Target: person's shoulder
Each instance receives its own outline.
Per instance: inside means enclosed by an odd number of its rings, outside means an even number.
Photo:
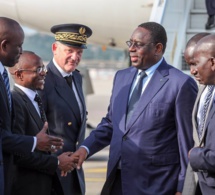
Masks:
[[[11,90],[12,98],[16,97],[20,97],[21,95],[21,94],[18,88],[15,87]]]
[[[22,94],[18,91],[13,89],[11,92],[13,101],[13,104],[16,108],[17,105],[21,105],[23,101],[23,94]]]
[[[81,70],[75,69],[75,71],[73,71],[73,74],[81,76],[82,73]]]
[[[179,69],[169,64],[167,64],[169,71],[169,73],[174,75],[175,76],[180,78],[180,77],[184,78],[188,78],[187,79],[191,77],[191,75],[186,73]]]
[[[182,86],[186,83],[190,83],[190,85],[197,87],[196,81],[195,81],[189,73],[186,73],[171,65],[166,63],[164,67],[164,69],[168,70],[168,77],[172,83],[174,83],[180,86]]]
[[[123,74],[129,72],[138,70],[134,67],[132,66],[131,66],[130,67],[118,70],[116,73],[119,74]]]

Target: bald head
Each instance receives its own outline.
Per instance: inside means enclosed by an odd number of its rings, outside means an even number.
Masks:
[[[15,72],[20,69],[25,69],[26,67],[27,66],[33,64],[34,64],[33,61],[41,58],[34,53],[35,52],[29,51],[23,51],[23,52],[20,56],[19,61],[12,67],[8,68],[8,69],[12,76],[13,75],[14,77]]]
[[[14,66],[9,68],[9,72],[10,72],[15,82],[16,83],[24,87],[34,90],[39,90],[43,89],[44,85],[44,81],[46,73],[46,71],[43,64],[42,59],[33,52],[29,51],[23,51],[22,55],[20,57],[19,61]]]
[[[13,35],[18,31],[22,32],[24,35],[24,33],[20,25],[19,24],[19,23],[12,19],[4,17],[0,17],[0,43],[3,40],[9,40],[13,37],[10,36]]]
[[[200,39],[206,36],[210,35],[210,33],[199,33],[197,34],[190,38],[190,39],[187,43],[186,48],[195,46]]]
[[[215,57],[215,34],[211,34],[209,35],[204,37],[197,42],[194,52],[194,54],[197,52],[202,52],[202,55],[206,56],[206,55],[211,57]]]
[[[193,74],[196,78],[197,82],[198,80],[200,84],[209,85],[215,85],[215,34],[211,34],[200,39],[197,43],[195,47],[193,56],[194,58],[194,68]]]
[[[190,38],[190,39],[187,43],[185,50],[184,55],[185,60],[188,65],[192,65],[193,63],[193,53],[196,45],[199,40],[206,36],[210,35],[210,33],[199,33],[197,34]]]

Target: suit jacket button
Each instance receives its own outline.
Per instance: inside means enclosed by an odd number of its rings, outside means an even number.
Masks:
[[[68,122],[68,126],[71,126],[72,124],[72,122]]]
[[[123,139],[123,141],[126,141],[127,140],[127,136],[124,136]]]

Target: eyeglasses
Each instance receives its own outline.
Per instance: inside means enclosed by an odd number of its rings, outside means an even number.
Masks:
[[[149,45],[154,42],[151,42],[147,44],[145,44],[141,42],[140,42],[126,41],[126,43],[129,48],[133,45],[133,47],[140,49],[141,48]]]
[[[40,66],[42,67],[38,67],[36,70],[22,69],[18,69],[18,71],[27,71],[34,72],[38,74],[39,74],[43,72],[47,73],[47,69],[46,66]]]

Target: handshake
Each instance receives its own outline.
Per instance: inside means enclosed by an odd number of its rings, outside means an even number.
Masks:
[[[58,156],[58,167],[61,171],[61,176],[66,176],[68,172],[70,172],[74,170],[75,168],[80,169],[80,168],[82,165],[87,156],[87,152],[85,148],[81,147],[74,153],[72,152],[65,152]],[[37,149],[41,151],[51,152],[53,153],[62,148],[64,144],[62,139],[54,136],[49,135],[46,133],[48,128],[48,124],[46,121],[41,131],[36,135],[37,141],[36,149]]]
[[[67,173],[69,173],[75,169],[75,168],[80,169],[80,168],[82,165],[87,156],[87,152],[85,148],[80,147],[75,153],[69,152],[65,152],[58,156],[58,163],[59,161],[58,167],[61,171],[61,176],[67,176]]]

